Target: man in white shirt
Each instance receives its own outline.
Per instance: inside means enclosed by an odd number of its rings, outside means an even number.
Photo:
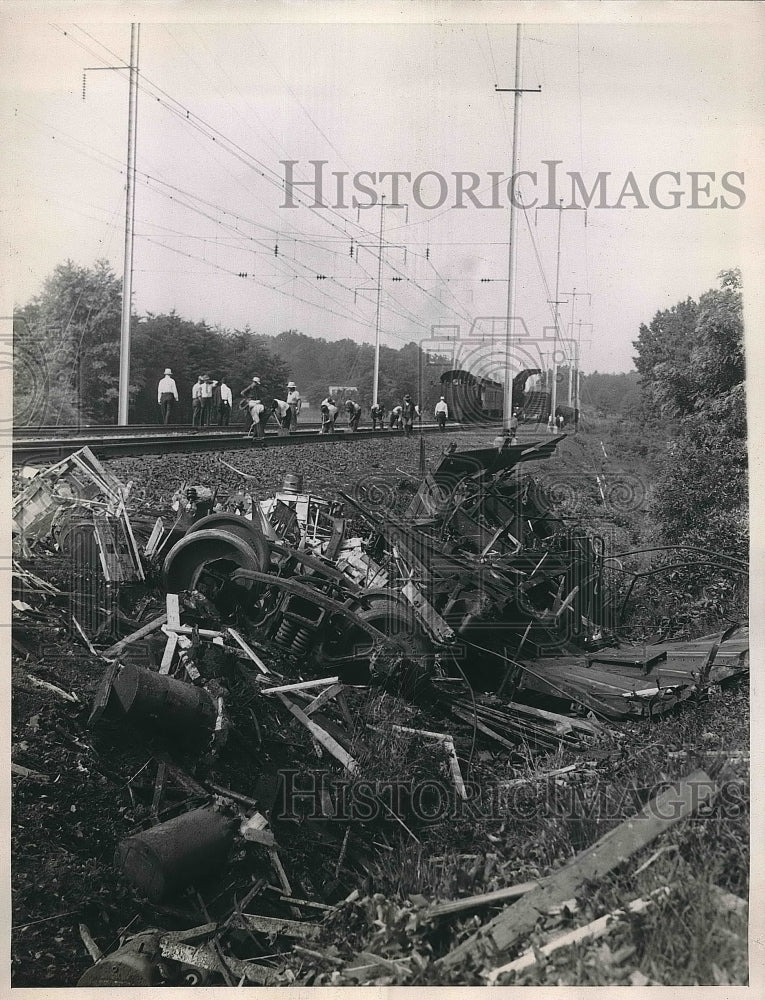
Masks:
[[[274,398],[272,401],[271,410],[275,415],[280,428],[279,435],[284,435],[289,434],[292,414],[292,410],[290,404],[286,401]]]
[[[254,430],[255,436],[259,439],[264,438],[265,423],[269,415],[264,405],[260,399],[249,399],[246,405],[250,416],[251,424],[247,436],[251,436]]]
[[[290,434],[294,432],[297,426],[297,418],[302,406],[302,402],[300,394],[294,381],[289,381],[287,385],[288,393],[287,391],[286,401],[289,405],[291,409],[291,417],[289,427]]]
[[[334,433],[335,429],[335,420],[337,416],[338,410],[333,397],[329,396],[322,400],[320,407],[322,421],[319,433],[328,434]]]
[[[200,391],[201,401],[201,426],[209,426],[211,422],[213,388],[213,384],[209,375],[204,375]]]
[[[350,399],[346,401],[345,405],[348,416],[348,420],[351,431],[354,432],[358,431],[359,424],[362,413],[362,406],[357,402]]]
[[[201,394],[203,382],[203,376],[199,375],[197,381],[192,387],[192,423],[193,427],[199,427],[201,422],[202,410],[202,396]]]
[[[160,406],[164,425],[168,424],[174,407],[178,400],[178,394],[176,384],[172,376],[172,372],[170,368],[165,368],[163,378],[159,381],[157,390],[158,400],[158,405]]]
[[[225,376],[222,376],[219,383],[220,405],[218,424],[221,425],[229,426],[231,413],[233,402],[231,389],[226,382]]]
[[[448,407],[444,396],[441,396],[439,401],[435,406],[434,413],[441,433],[445,431],[446,420],[448,419]]]
[[[261,393],[261,381],[258,375],[253,375],[249,384],[239,393],[240,398],[239,407],[245,411],[247,419],[250,423],[247,430],[251,430],[251,410],[249,404],[252,400],[260,397]]]
[[[384,430],[384,409],[381,403],[378,402],[372,405],[370,409],[370,415],[372,422],[372,429],[377,430],[379,422],[379,429]]]

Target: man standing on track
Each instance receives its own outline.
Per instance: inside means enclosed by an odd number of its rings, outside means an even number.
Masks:
[[[218,420],[219,425],[229,426],[232,407],[232,395],[231,388],[227,385],[225,375],[223,375],[218,386],[220,398],[220,406]]]
[[[172,372],[170,368],[165,368],[163,378],[159,381],[157,390],[158,398],[158,403],[161,409],[162,418],[164,424],[168,424],[174,407],[178,400],[178,394],[176,384],[172,376]]]
[[[391,409],[389,421],[391,430],[395,428],[400,429],[402,425],[402,412],[403,408],[401,404],[399,404]]]
[[[204,375],[200,391],[201,401],[201,426],[209,426],[211,422],[212,406],[213,384],[209,375]]]
[[[203,376],[199,375],[197,381],[192,388],[192,424],[195,428],[200,426],[202,414],[202,394]]]
[[[300,394],[294,381],[289,381],[287,385],[287,391],[286,401],[289,405],[291,409],[291,417],[289,427],[290,434],[296,430],[298,417],[302,406],[302,402]]]
[[[445,431],[446,421],[448,418],[448,407],[444,396],[441,396],[439,401],[435,406],[434,413],[441,433]]]
[[[411,436],[413,431],[413,423],[416,412],[416,408],[409,394],[406,394],[403,399],[401,418],[403,423],[404,435],[407,437]]]

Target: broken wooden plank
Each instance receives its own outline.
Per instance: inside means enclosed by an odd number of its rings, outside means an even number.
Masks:
[[[455,715],[462,720],[475,725],[478,730],[515,753],[518,747],[518,742],[513,743],[503,737],[477,719],[473,713],[468,710],[463,710],[451,704],[448,709]]]
[[[337,906],[310,900],[307,900],[281,895],[279,897],[280,902],[291,904],[292,906],[305,907],[328,912],[333,912],[337,910]]]
[[[306,728],[315,739],[351,773],[358,770],[358,763],[332,736],[319,726],[283,694],[278,694],[277,696],[294,717]]]
[[[449,759],[450,770],[458,793],[463,800],[467,800],[467,794],[460,768],[453,737],[449,734],[445,734],[402,726],[394,724],[391,728],[397,731],[418,734],[442,743]]]
[[[200,628],[196,626],[191,626],[167,624],[162,626],[162,630],[166,635],[175,634],[180,637],[187,637],[195,635],[201,638],[216,640],[225,638],[225,633],[219,630]]]
[[[267,849],[274,869],[277,874],[281,888],[284,894],[288,896],[292,896],[293,892],[290,882],[282,863],[276,847],[268,847]],[[301,918],[301,912],[297,906],[289,906],[290,911],[294,917]]]
[[[40,772],[35,771],[17,763],[11,761],[11,773],[28,779],[43,782],[47,782],[51,780],[49,776]]]
[[[433,919],[487,906],[516,899],[537,888],[542,884],[544,880],[536,880],[518,884],[491,891],[433,905],[423,911],[423,916],[428,919]]]
[[[489,973],[487,985],[494,986],[501,975],[524,970],[535,965],[540,958],[545,957],[561,949],[586,940],[593,940],[602,937],[612,930],[617,922],[627,914],[642,913],[655,902],[657,897],[669,895],[671,888],[664,886],[656,890],[650,897],[633,900],[623,909],[605,915],[583,926],[574,929],[534,949],[530,949],[512,962],[494,969]]]
[[[133,633],[119,641],[101,653],[101,656],[107,659],[113,659],[120,655],[128,646],[146,637],[158,629],[167,621],[167,614],[163,613]]]
[[[72,622],[82,638],[91,654],[96,657],[99,657],[99,654],[86,634],[77,619],[76,616],[72,615]]]
[[[319,924],[258,915],[247,913],[241,913],[241,920],[248,929],[274,936],[279,935],[295,938],[309,940],[317,937],[321,929]]]
[[[319,687],[337,685],[339,681],[339,677],[335,676],[287,684],[269,688],[263,688],[262,693],[269,695],[290,692],[308,690]]]
[[[221,961],[209,947],[193,947],[187,944],[169,941],[164,938],[160,940],[160,950],[163,956],[182,963],[222,974]],[[244,976],[248,981],[261,985],[268,985],[276,982],[276,976],[273,970],[258,964],[233,958],[226,956],[225,963],[232,972],[239,976]]]
[[[270,674],[272,672],[261,659],[239,634],[237,631],[229,627],[227,630],[228,633],[240,647],[249,657],[263,674]]]
[[[268,825],[268,820],[261,813],[256,811],[253,815],[247,818],[240,826],[240,832],[246,841],[260,843],[268,847],[272,847],[276,844],[273,832],[267,829]]]
[[[329,701],[333,699],[336,695],[343,691],[345,686],[340,682],[326,689],[310,701],[307,705],[303,706],[303,711],[307,716],[311,715]]]
[[[383,970],[398,976],[405,975],[410,971],[403,963],[410,960],[409,957],[399,957],[394,961],[370,952],[365,951],[357,954],[343,970],[343,974],[360,978],[367,978],[372,972]]]
[[[167,593],[166,598],[167,624],[169,628],[176,628],[181,625],[180,614],[180,604],[179,595],[174,593]]]
[[[79,933],[84,945],[93,962],[97,963],[104,957],[103,953],[93,938],[86,924],[79,922]]]
[[[162,940],[168,943],[180,943],[204,936],[217,930],[219,925],[215,922],[207,922],[209,923],[182,930],[164,932]]]
[[[712,800],[717,792],[716,783],[704,772],[699,770],[662,792],[648,803],[637,815],[623,822],[582,852],[570,863],[547,878],[544,884],[523,896],[518,903],[505,909],[478,932],[472,935],[436,963],[445,967],[455,966],[473,953],[480,942],[486,942],[501,953],[533,929],[540,915],[575,895],[585,881],[601,878],[661,834]]]
[[[36,687],[46,690],[71,703],[75,703],[79,704],[79,699],[75,694],[64,691],[63,689],[56,685],[38,678],[31,674],[26,674],[28,680]]]
[[[165,675],[169,674],[172,664],[173,659],[178,642],[178,634],[171,631],[168,635],[159,670],[159,673]]]

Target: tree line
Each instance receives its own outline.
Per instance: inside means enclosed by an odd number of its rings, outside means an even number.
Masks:
[[[744,560],[748,558],[748,500],[745,362],[741,277],[739,269],[727,269],[719,275],[720,287],[709,290],[696,301],[690,298],[656,314],[649,324],[642,324],[634,344],[642,394],[641,422],[649,434],[659,421],[671,426],[669,438],[653,494],[653,514],[666,544],[693,545],[729,554]]]
[[[218,380],[224,377],[236,395],[256,373],[261,379],[264,399],[285,398],[287,381],[293,379],[316,412],[330,386],[356,386],[354,397],[366,408],[372,403],[374,347],[348,339],[330,341],[289,330],[270,337],[246,327],[235,331],[204,321],[187,320],[174,312],[131,317],[130,423],[158,422],[156,388],[166,366],[172,369],[180,398],[175,420],[191,423],[191,387],[201,373]],[[98,261],[91,269],[66,260],[46,279],[39,294],[14,311],[14,425],[29,426],[117,423],[119,356],[122,287],[107,261]],[[439,376],[446,366],[431,366],[417,344],[412,341],[398,349],[380,347],[379,399],[390,409],[408,393],[431,410],[440,395]]]

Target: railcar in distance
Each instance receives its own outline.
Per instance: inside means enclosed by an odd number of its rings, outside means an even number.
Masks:
[[[477,422],[501,419],[503,407],[503,386],[499,383],[464,370],[452,370],[443,373],[440,378],[443,394],[448,407],[450,419],[460,422]]]

